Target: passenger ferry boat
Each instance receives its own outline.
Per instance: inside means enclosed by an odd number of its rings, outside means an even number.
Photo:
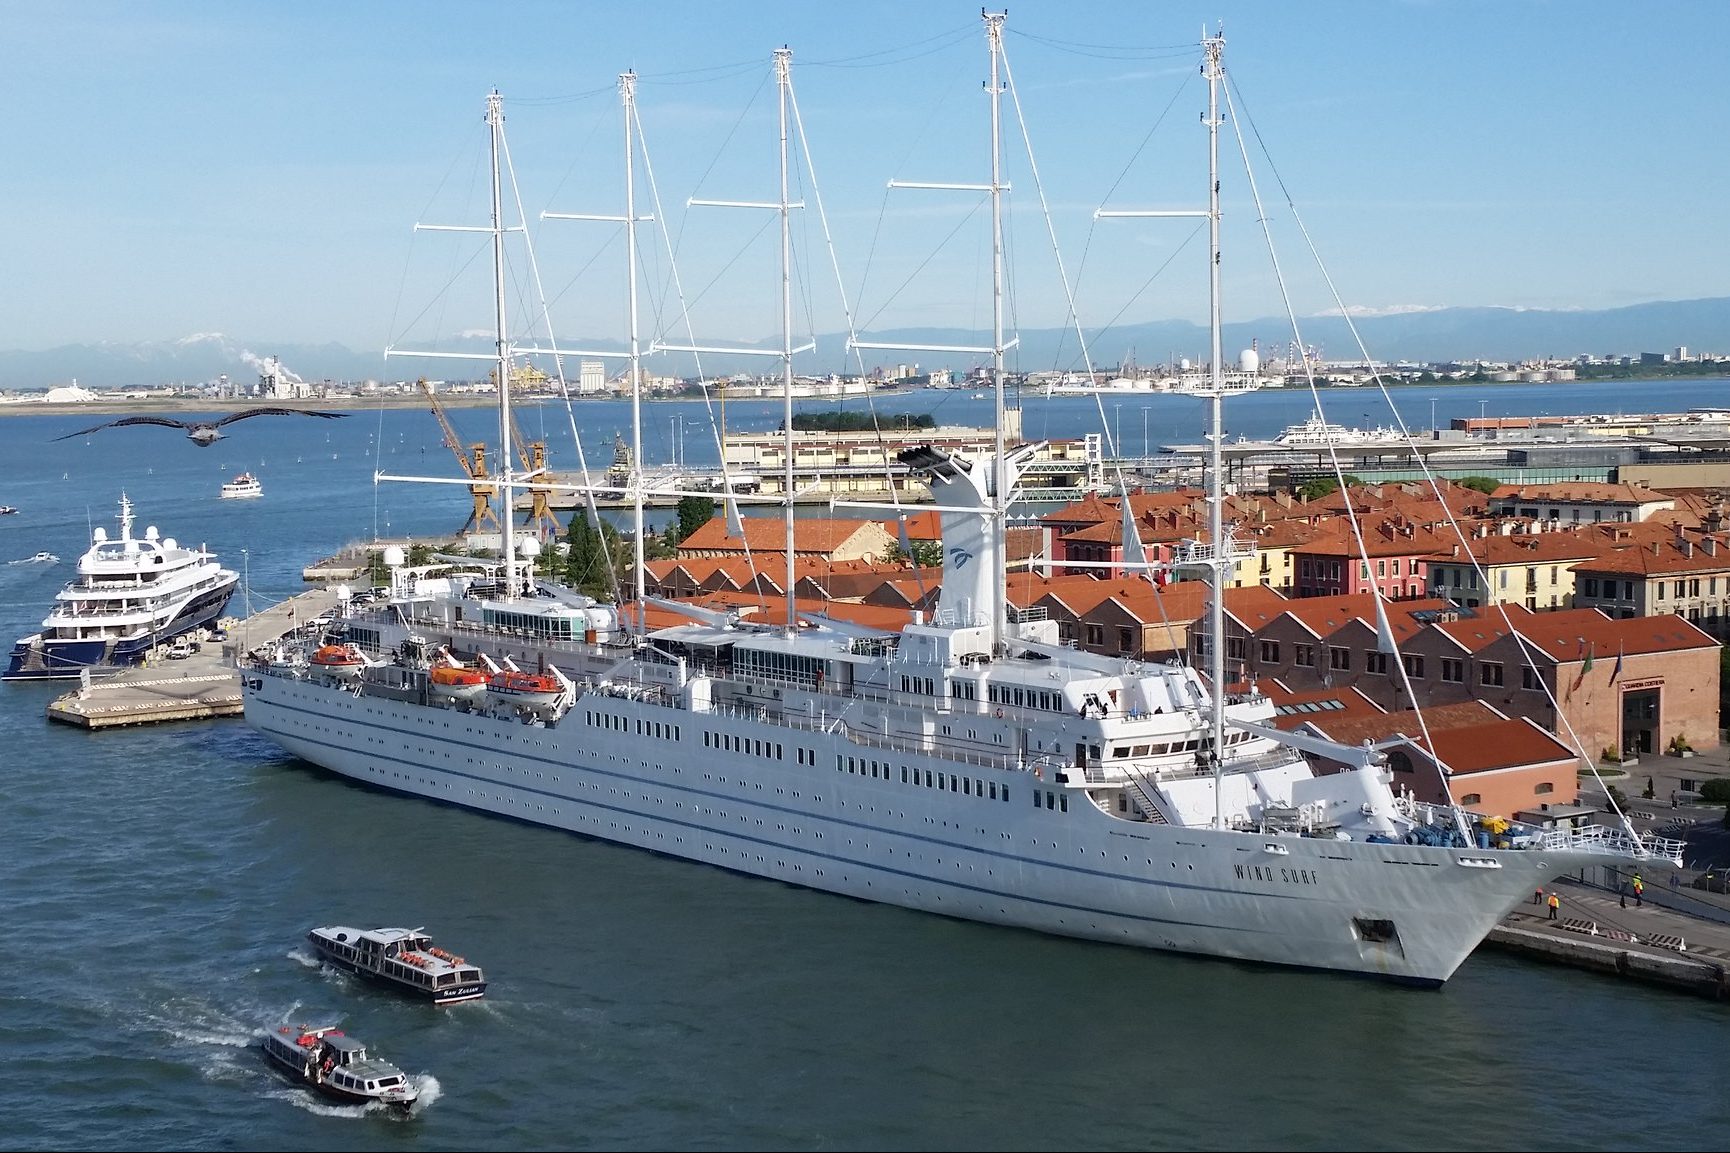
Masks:
[[[40,632],[23,637],[14,646],[3,680],[74,678],[84,670],[139,665],[151,649],[217,620],[235,590],[239,574],[220,566],[215,555],[204,549],[183,547],[172,538],[160,538],[155,527],[146,528],[143,538],[133,537],[133,507],[124,494],[120,501],[120,536],[112,540],[101,526],[94,530],[92,546],[78,560],[77,576],[60,590]]]
[[[486,983],[482,969],[435,945],[422,929],[382,928],[363,930],[346,926],[317,927],[308,933],[308,941],[320,959],[336,967],[439,1005],[478,999],[485,994]]]
[[[220,494],[221,499],[248,499],[262,496],[262,484],[253,474],[246,472],[221,485]]]
[[[295,1081],[323,1095],[350,1104],[380,1103],[404,1111],[410,1110],[420,1093],[406,1073],[395,1065],[370,1055],[365,1045],[334,1027],[282,1027],[265,1033],[262,1046],[268,1060]]]
[[[441,636],[419,619],[414,628],[458,650],[524,659],[564,682],[552,707],[529,707],[496,694],[461,704],[436,693],[427,663],[388,654],[344,685],[313,674],[304,657],[261,660],[243,674],[247,723],[300,758],[358,782],[815,889],[962,918],[1143,947],[1440,985],[1513,906],[1563,872],[1620,858],[1675,858],[1681,846],[1603,827],[1552,830],[1506,823],[1394,791],[1384,752],[1278,730],[1270,699],[1225,677],[1224,644],[1208,644],[1210,667],[1148,663],[1076,650],[1038,610],[1017,610],[1005,596],[1004,536],[1010,497],[1033,449],[1005,447],[990,452],[908,448],[899,462],[927,476],[942,520],[944,560],[937,610],[894,633],[800,615],[789,597],[785,622],[758,622],[663,600],[692,622],[654,631],[554,640],[519,627],[479,629],[461,614]],[[1249,550],[1224,531],[1219,467],[1214,466],[1209,537],[1185,543],[1176,562],[1218,588]],[[518,566],[507,519],[497,620],[515,603],[538,604]],[[1217,133],[1222,39],[1205,40],[1209,133]],[[1217,373],[1209,398],[1217,446],[1221,397],[1237,386]],[[1005,408],[1002,342],[991,351],[997,408]],[[504,228],[495,192],[494,263],[502,284]],[[509,378],[509,343],[499,302],[499,380]],[[984,13],[998,76],[1002,14]],[[487,116],[499,157],[503,114],[495,94]],[[1330,775],[1311,768],[1305,750],[1347,766]],[[1207,636],[1224,636],[1221,606],[1212,599]],[[1219,183],[1211,173],[1208,212],[1218,216]],[[508,399],[501,397],[501,439],[508,437]],[[782,352],[791,379],[791,335]],[[782,99],[789,82],[780,49]]]

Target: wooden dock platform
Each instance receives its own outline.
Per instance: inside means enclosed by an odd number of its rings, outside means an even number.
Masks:
[[[155,660],[143,666],[115,671],[97,677],[59,696],[45,707],[48,719],[89,729],[98,729],[237,716],[244,714],[237,658],[243,651],[271,641],[318,616],[336,603],[334,590],[320,589],[302,593],[235,624],[220,647],[207,643],[201,651],[181,660]]]

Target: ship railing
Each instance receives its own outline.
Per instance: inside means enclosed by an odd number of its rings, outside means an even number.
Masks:
[[[1593,852],[1639,859],[1660,859],[1677,864],[1681,862],[1685,843],[1680,840],[1655,836],[1636,837],[1625,830],[1601,825],[1589,825],[1581,827],[1545,830],[1540,837],[1540,847],[1547,849]]]
[[[717,705],[703,715],[756,721],[794,730],[843,734],[853,744],[899,752],[929,756],[950,762],[1008,770],[1022,767],[1017,756],[1008,752],[999,754],[979,752],[915,738],[890,735],[866,730],[847,724],[844,717],[820,712],[814,715],[772,711],[766,708]]]

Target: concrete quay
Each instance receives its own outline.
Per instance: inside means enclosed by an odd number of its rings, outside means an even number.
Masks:
[[[45,706],[47,719],[88,729],[97,729],[240,716],[244,709],[236,658],[249,649],[279,637],[336,605],[336,596],[333,590],[311,590],[274,605],[235,625],[219,649],[208,645],[185,659],[150,658],[145,665],[106,673],[61,695]]]

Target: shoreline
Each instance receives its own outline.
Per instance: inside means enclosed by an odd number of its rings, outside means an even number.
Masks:
[[[72,413],[133,415],[155,413],[228,413],[262,405],[343,411],[427,408],[425,395],[404,394],[287,401],[261,397],[227,401],[193,397],[134,398],[60,403],[0,400],[0,416]],[[1692,381],[1717,378],[1689,374],[1656,374],[1590,378],[1568,381],[1388,381],[1386,389],[1448,389],[1464,387],[1532,386],[1564,388],[1581,384],[1616,382]],[[439,394],[438,403],[443,408],[494,408],[498,402],[495,394]],[[1135,397],[1142,400],[1183,394],[1151,390],[1118,392],[1099,390],[1101,398]],[[872,399],[906,396],[914,392],[970,393],[973,389],[894,389],[871,393]],[[701,403],[701,395],[643,396],[643,403]],[[574,403],[629,400],[629,394],[609,393],[569,398]],[[561,397],[536,394],[512,398],[517,404],[560,403]],[[1321,391],[1361,391],[1368,386],[1319,385]],[[796,399],[832,401],[838,404],[867,398],[862,394],[858,396]],[[1262,390],[1270,394],[1307,392],[1301,386]],[[1042,398],[1042,391],[1026,390],[1022,400]],[[748,397],[737,401],[771,400],[779,402],[780,397]],[[1093,395],[1085,392],[1066,395]]]

